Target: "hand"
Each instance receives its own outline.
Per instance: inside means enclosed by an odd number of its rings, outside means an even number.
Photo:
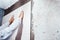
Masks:
[[[12,16],[9,20],[9,22],[11,25],[14,20],[14,16]]]

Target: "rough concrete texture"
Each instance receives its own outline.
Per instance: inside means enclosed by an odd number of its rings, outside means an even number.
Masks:
[[[33,0],[34,2],[32,14],[33,14],[33,21],[32,19],[33,23],[33,29],[35,36],[35,40],[60,40],[60,0]]]

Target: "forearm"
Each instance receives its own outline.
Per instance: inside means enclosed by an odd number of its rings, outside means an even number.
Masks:
[[[18,19],[16,20],[8,27],[3,30],[0,31],[0,36],[6,37],[3,35],[8,34],[11,32],[14,32],[12,31],[16,29],[19,24],[20,26],[21,21],[22,20]]]
[[[6,23],[1,26],[0,25],[0,30],[2,30],[7,27],[8,27],[10,23],[8,22]]]
[[[10,32],[16,29],[21,23],[21,19],[18,18],[15,20],[14,21],[9,27],[9,32]]]

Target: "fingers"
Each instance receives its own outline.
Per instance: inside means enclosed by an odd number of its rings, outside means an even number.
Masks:
[[[22,21],[24,17],[24,11],[21,11],[20,15],[19,16],[19,17]],[[9,19],[10,25],[14,20],[14,15],[12,15],[13,16]]]
[[[19,18],[23,19],[24,17],[24,11],[20,11],[22,12],[20,13]]]
[[[13,16],[9,19],[10,25],[14,20],[14,16]]]

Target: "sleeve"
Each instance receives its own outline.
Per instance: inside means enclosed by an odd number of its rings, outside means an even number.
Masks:
[[[8,27],[3,30],[0,31],[0,36],[3,40],[4,39],[10,36],[9,34],[13,32],[17,27],[18,26],[21,24],[21,19],[19,18],[15,20],[14,21],[9,27]],[[4,36],[8,35],[7,36],[7,37]]]
[[[6,23],[1,26],[0,25],[0,30],[2,30],[7,27],[8,27],[10,23],[8,22]]]

